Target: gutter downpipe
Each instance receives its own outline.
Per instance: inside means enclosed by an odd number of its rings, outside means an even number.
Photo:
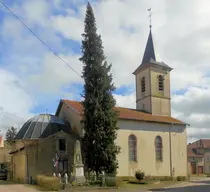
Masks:
[[[172,126],[170,126],[169,127],[169,147],[170,161],[170,175],[172,178],[173,174],[172,171],[173,173],[172,166],[172,149],[171,144],[172,146],[171,141],[171,127],[173,128],[173,127],[173,123],[171,124]]]
[[[187,170],[187,174],[188,178],[190,174],[190,171],[188,167],[188,159],[187,150],[187,146],[186,149],[186,156]],[[190,124],[186,124],[186,133],[187,131],[187,126],[190,126]],[[187,137],[186,140],[187,142]]]
[[[26,145],[27,144],[23,141],[22,141],[24,145],[25,149],[26,161],[26,168],[25,172],[26,176],[25,181],[28,185],[29,182],[29,176],[28,163],[28,153]]]

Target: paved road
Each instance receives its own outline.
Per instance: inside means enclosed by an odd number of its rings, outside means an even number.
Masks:
[[[0,192],[38,192],[38,190],[31,188],[21,184],[7,184],[5,185],[1,183],[0,188]]]
[[[195,181],[191,182],[191,186],[179,187],[177,187],[165,189],[150,190],[152,191],[169,192],[210,192],[210,181],[208,180],[206,181]]]

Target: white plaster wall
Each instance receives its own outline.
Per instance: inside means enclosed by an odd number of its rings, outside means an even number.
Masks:
[[[187,145],[186,130],[185,126],[181,125],[172,125],[156,123],[150,123],[137,121],[119,120],[118,125],[121,128],[118,132],[117,144],[121,147],[121,152],[118,156],[119,163],[118,176],[134,176],[135,171],[139,169],[143,170],[147,175],[158,176],[170,176],[170,162],[169,133],[169,126],[171,129],[171,138],[172,160],[172,165],[175,171],[175,176],[187,176]],[[133,133],[137,138],[137,163],[129,163],[128,144],[128,136]],[[155,155],[155,137],[159,135],[162,137],[163,147],[163,162],[156,162]]]

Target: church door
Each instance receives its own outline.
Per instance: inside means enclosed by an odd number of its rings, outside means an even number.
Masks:
[[[68,173],[68,159],[62,158],[60,158],[58,163],[59,167],[58,165],[59,171],[59,173],[64,174],[64,173]]]

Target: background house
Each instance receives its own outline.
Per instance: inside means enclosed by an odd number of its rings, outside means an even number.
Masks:
[[[5,142],[3,137],[1,135],[0,137],[0,169],[6,168],[5,167],[5,163],[8,163],[10,160],[9,150],[7,142]]]
[[[187,155],[188,157],[188,173],[191,174],[210,174],[210,139],[201,139],[191,143],[189,143],[187,147],[188,151]]]

